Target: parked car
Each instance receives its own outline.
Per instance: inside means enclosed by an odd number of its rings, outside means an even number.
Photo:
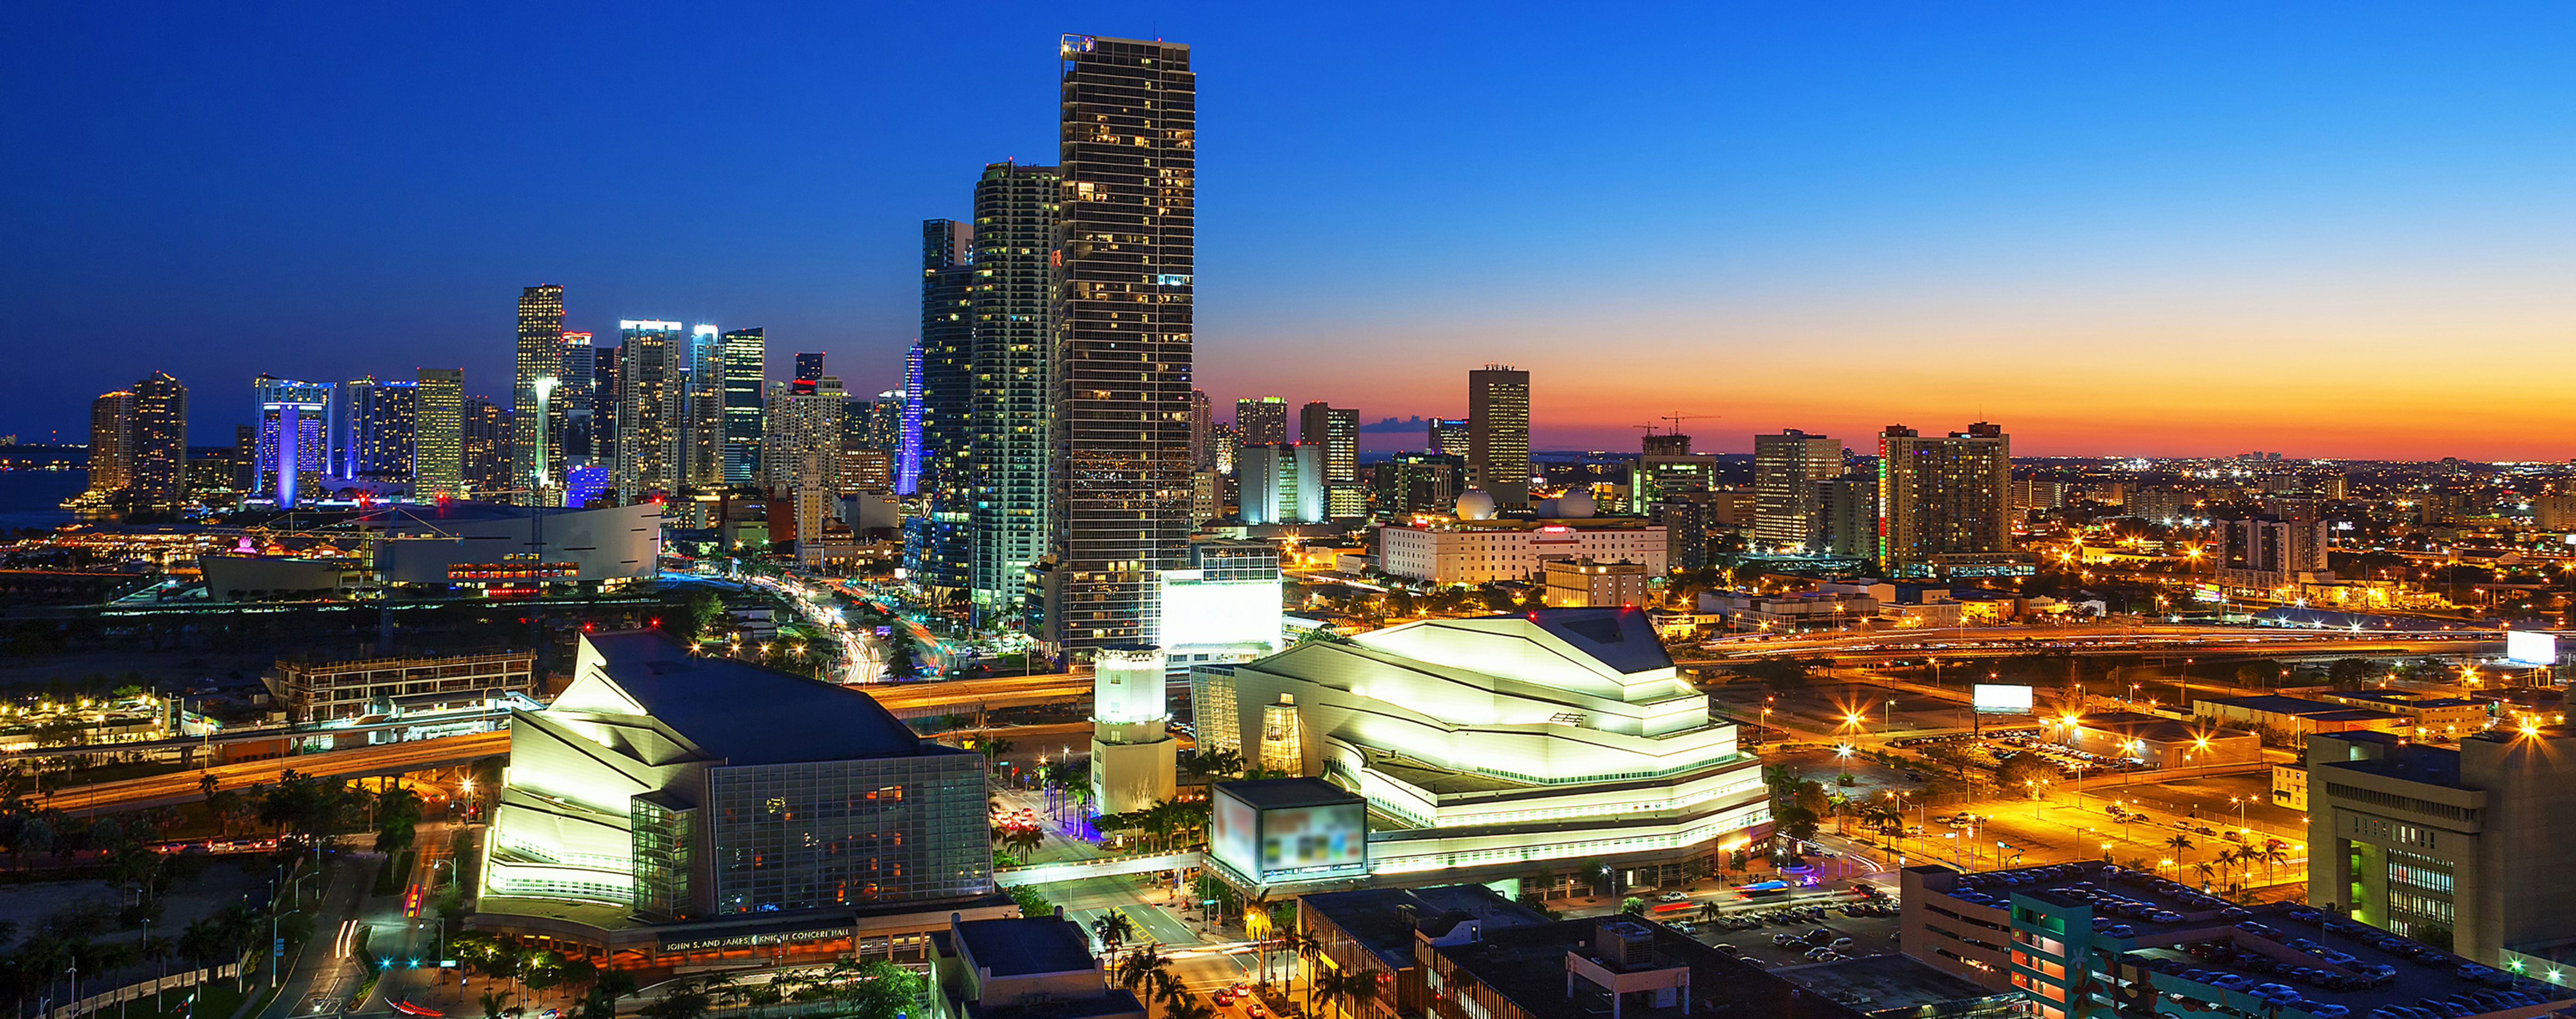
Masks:
[[[1688,897],[1685,893],[1678,891],[1667,891],[1657,896],[1658,901],[1667,903],[1685,901]]]

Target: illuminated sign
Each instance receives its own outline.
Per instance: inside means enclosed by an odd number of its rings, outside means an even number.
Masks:
[[[683,952],[809,942],[831,940],[850,936],[850,927],[838,927],[803,931],[738,935],[662,942],[660,946],[663,952]]]
[[[2031,714],[2033,709],[2033,687],[2025,685],[2008,685],[1976,684],[1973,691],[1974,711],[1980,714]]]
[[[564,579],[577,578],[580,564],[568,562],[555,563],[505,562],[496,563],[452,564],[447,569],[447,579],[461,581],[546,579]]]
[[[2533,666],[2554,666],[2557,662],[2557,639],[2554,635],[2531,631],[2506,631],[2506,663]]]

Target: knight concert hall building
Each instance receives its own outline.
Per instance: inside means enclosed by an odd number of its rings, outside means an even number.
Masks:
[[[1742,846],[1770,817],[1758,759],[1739,745],[1736,724],[1709,715],[1706,696],[1681,679],[1642,612],[1632,608],[1567,608],[1479,618],[1424,620],[1337,640],[1309,641],[1257,661],[1195,667],[1192,692],[1201,742],[1211,749],[1234,749],[1265,769],[1322,778],[1365,799],[1368,881],[1491,880],[1565,871],[1565,861],[1593,858],[1636,871],[1639,882],[1674,876],[1690,857]],[[1245,886],[1296,885],[1267,874],[1232,874]]]
[[[993,885],[984,763],[980,755],[924,741],[863,692],[731,660],[697,656],[660,631],[583,635],[572,682],[546,709],[513,713],[511,762],[487,838],[471,928],[554,939],[558,948],[637,966],[728,964],[848,957],[927,961],[928,934],[947,929],[952,913],[971,919],[1010,915],[1015,907]]]

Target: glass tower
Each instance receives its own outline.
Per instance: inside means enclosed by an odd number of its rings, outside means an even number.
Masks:
[[[417,389],[416,450],[413,465],[415,494],[430,497],[460,495],[463,491],[463,422],[464,406],[463,374],[461,369],[419,368],[416,373]]]
[[[1060,44],[1060,159],[1063,187],[1053,254],[1057,261],[1049,513],[1053,562],[1045,578],[1039,637],[1049,652],[1067,657],[1101,646],[1152,642],[1157,571],[1185,566],[1191,502],[1189,423],[1193,338],[1195,82],[1188,45],[1166,42],[1065,35]]]
[[[612,481],[627,505],[642,502],[650,493],[675,491],[682,483],[689,344],[683,325],[677,321],[622,320],[618,415],[618,458]]]
[[[1057,168],[1003,163],[987,165],[975,188],[971,298],[970,460],[968,540],[973,611],[980,626],[1016,619],[1024,608],[1027,568],[1044,556],[1047,530],[1048,341],[1054,301],[1050,261],[1063,177]]]
[[[133,385],[131,432],[131,489],[138,507],[176,508],[186,504],[187,402],[185,386],[166,372],[156,371]]]
[[[923,498],[922,514],[906,521],[905,563],[909,582],[943,605],[968,585],[967,527],[970,479],[976,469],[968,436],[968,413],[975,367],[970,364],[974,320],[971,304],[975,267],[971,264],[973,228],[967,223],[934,218],[923,223],[919,398],[914,404],[919,421],[917,493]]]
[[[542,377],[561,377],[565,291],[559,284],[525,287],[518,304],[518,327],[512,402],[514,429],[510,443],[510,478],[515,479],[511,488],[525,489],[535,467],[536,432],[535,413],[537,402],[534,381]],[[555,420],[543,423],[550,441],[556,438]],[[550,416],[560,421],[560,405],[550,403]],[[562,460],[555,458],[549,468],[559,471]]]
[[[729,485],[752,484],[760,477],[760,457],[764,428],[765,335],[762,328],[731,330],[722,334],[723,362],[723,481]]]

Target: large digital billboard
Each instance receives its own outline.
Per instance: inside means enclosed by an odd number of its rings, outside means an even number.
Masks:
[[[1220,795],[1213,797],[1211,845],[1218,860],[1240,874],[1257,879],[1260,837],[1258,812],[1250,805],[1232,796]]]
[[[1266,810],[1261,812],[1260,871],[1263,875],[1316,868],[1366,864],[1365,805],[1359,802],[1318,806]]]
[[[2511,664],[2534,666],[2553,666],[2558,662],[2557,638],[2551,634],[2529,631],[2508,630],[2506,634],[2506,661]]]
[[[2033,687],[2026,685],[2004,685],[1976,684],[1973,691],[1974,711],[1981,714],[2031,714],[2033,710]]]

